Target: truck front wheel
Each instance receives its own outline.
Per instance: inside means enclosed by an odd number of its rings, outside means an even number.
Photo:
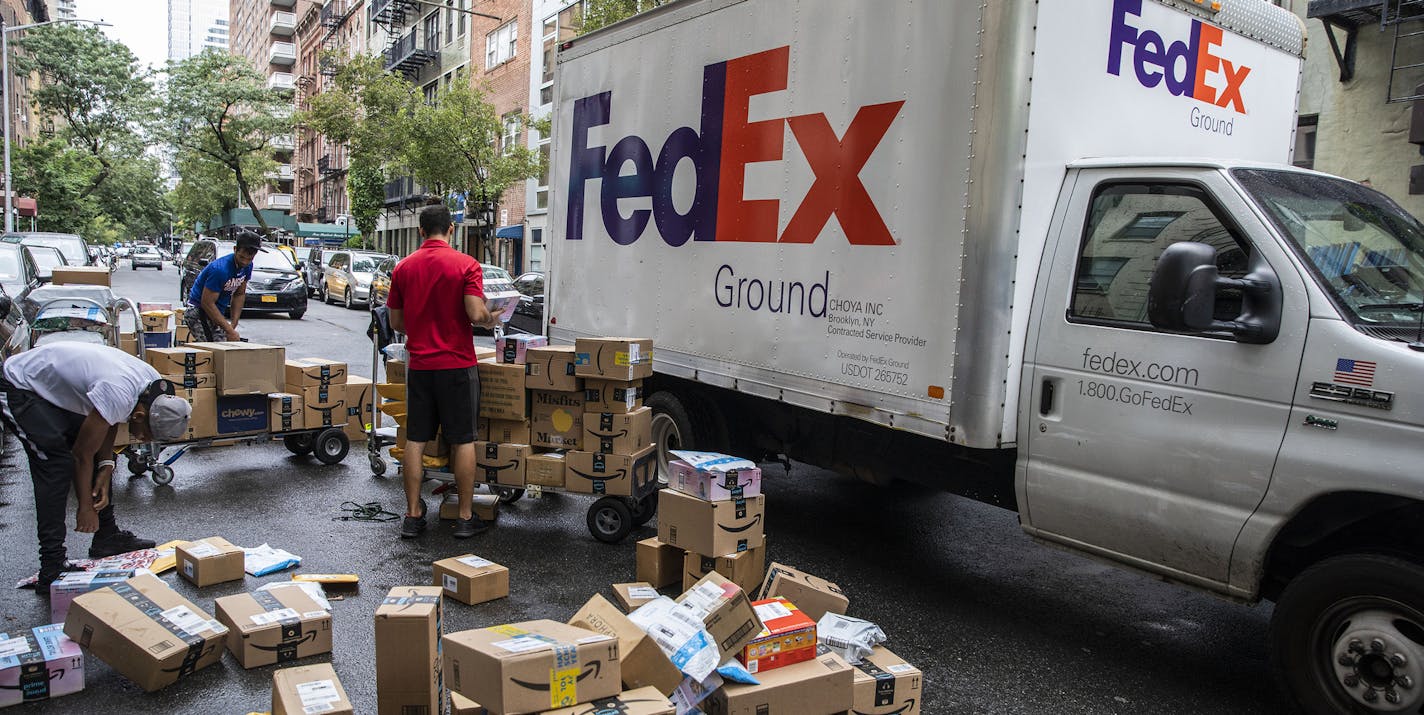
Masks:
[[[1277,676],[1305,713],[1418,713],[1424,705],[1424,566],[1385,555],[1359,554],[1329,558],[1305,570],[1290,582],[1277,604],[1270,628],[1271,655]]]

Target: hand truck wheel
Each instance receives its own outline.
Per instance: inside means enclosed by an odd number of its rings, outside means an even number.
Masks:
[[[591,534],[599,541],[612,544],[621,542],[634,528],[633,517],[628,505],[622,497],[607,496],[596,501],[589,509],[587,515],[587,524]]]
[[[330,427],[317,434],[314,443],[314,454],[321,463],[328,465],[334,465],[341,462],[349,452],[350,444],[349,439],[341,427]]]

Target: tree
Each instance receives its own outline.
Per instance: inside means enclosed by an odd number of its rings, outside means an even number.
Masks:
[[[270,231],[252,195],[252,186],[274,167],[274,139],[291,135],[293,123],[282,109],[291,107],[290,96],[267,88],[263,77],[245,57],[210,51],[170,65],[166,114],[168,141],[177,148],[179,165],[193,169],[196,177],[230,176],[241,200],[250,208],[264,235]]]
[[[590,32],[615,23],[663,4],[662,0],[585,0],[581,34]]]

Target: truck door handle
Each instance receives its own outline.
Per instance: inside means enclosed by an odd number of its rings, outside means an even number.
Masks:
[[[1040,409],[1041,416],[1049,416],[1053,411],[1055,394],[1053,381],[1049,379],[1044,379],[1041,386]]]

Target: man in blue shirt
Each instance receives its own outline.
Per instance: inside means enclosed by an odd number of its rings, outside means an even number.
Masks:
[[[194,282],[187,298],[188,307],[185,313],[185,322],[190,330],[192,342],[238,341],[241,337],[237,328],[244,303],[246,286],[252,275],[252,265],[257,253],[266,250],[261,247],[261,238],[254,232],[245,230],[238,234],[233,253],[211,261],[200,273]]]

